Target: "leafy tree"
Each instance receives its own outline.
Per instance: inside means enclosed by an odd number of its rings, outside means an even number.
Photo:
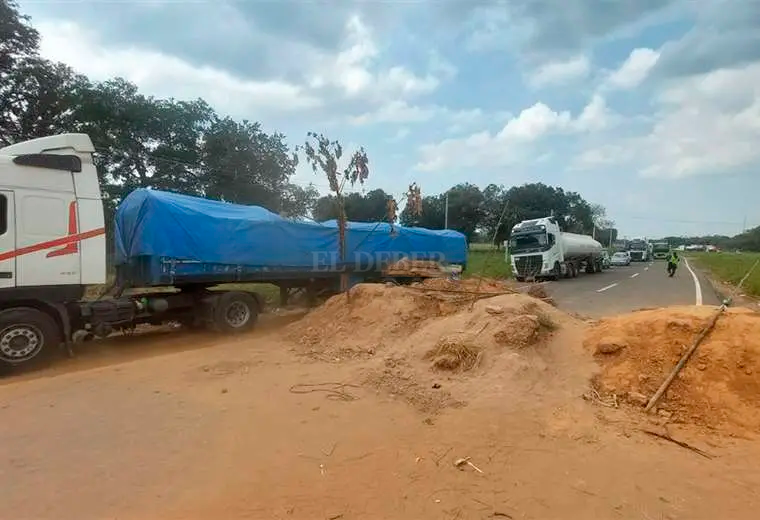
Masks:
[[[483,194],[477,186],[467,183],[454,186],[448,192],[449,218],[449,228],[459,231],[467,236],[468,241],[472,239],[483,218]],[[444,207],[445,205],[445,193],[444,195]]]
[[[267,134],[261,128],[260,124],[246,121],[238,123],[229,118],[214,120],[205,136],[202,152],[205,174],[206,196],[237,203],[259,205],[276,212],[285,212],[294,216],[303,216],[308,212],[316,196],[314,188],[300,191],[289,183],[289,179],[295,172],[297,157],[290,152],[281,133]],[[303,204],[299,208],[292,204]]]
[[[401,213],[400,218],[401,225],[408,226],[420,227],[430,229],[443,229],[445,224],[445,204],[443,195],[424,196],[421,201],[421,212],[417,214],[407,205]]]
[[[344,201],[346,216],[349,221],[362,222],[378,222],[387,220],[388,201],[391,196],[381,189],[375,189],[363,195],[355,192],[349,194],[344,197]],[[327,195],[319,199],[316,204],[313,217],[318,221],[324,221],[338,218],[338,209],[337,198],[333,195]]]
[[[39,40],[39,34],[29,23],[29,17],[19,13],[17,1],[11,0],[0,0],[0,75],[12,70],[21,59],[37,55]]]
[[[315,186],[309,184],[306,188],[293,184],[287,184],[284,189],[281,197],[280,210],[280,214],[286,217],[293,218],[300,218],[305,217],[313,212],[319,193]]]
[[[3,82],[0,88],[0,113],[4,115],[0,123],[0,143],[6,144],[72,130],[77,124],[77,112],[81,102],[89,86],[89,81],[83,76],[75,74],[69,67],[59,63],[55,63],[36,57],[29,57],[16,63],[15,67],[3,75]]]
[[[205,187],[206,175],[200,165],[202,156],[198,145],[211,121],[213,112],[204,101],[184,102],[157,99],[140,94],[136,85],[119,78],[94,85],[84,93],[75,117],[79,121],[78,130],[90,135],[99,153],[98,166],[103,191],[110,200],[117,202],[134,189],[144,187],[170,190],[193,195],[203,195]]]

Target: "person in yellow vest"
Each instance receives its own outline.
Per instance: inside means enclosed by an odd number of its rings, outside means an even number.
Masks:
[[[675,273],[680,262],[680,258],[676,251],[671,251],[667,259],[668,264],[667,266],[667,270],[669,277],[673,277]]]

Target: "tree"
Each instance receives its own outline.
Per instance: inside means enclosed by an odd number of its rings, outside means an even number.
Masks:
[[[202,150],[205,173],[206,196],[236,203],[260,205],[274,212],[284,212],[302,217],[309,212],[317,196],[315,188],[300,190],[290,184],[289,179],[295,172],[298,160],[295,154],[291,153],[285,142],[283,134],[275,133],[270,135],[262,131],[260,124],[246,121],[239,123],[227,118],[214,120],[205,135]]]
[[[280,215],[290,218],[300,218],[305,217],[313,211],[319,194],[318,190],[311,184],[304,188],[294,184],[288,184],[283,191],[280,206]]]
[[[39,43],[39,33],[29,25],[29,17],[20,14],[18,10],[18,3],[12,0],[0,0],[0,77],[5,73],[13,69],[19,61],[27,57],[36,56]]]
[[[388,202],[392,197],[381,189],[375,189],[363,195],[356,192],[350,193],[344,197],[345,212],[348,221],[361,222],[378,222],[387,220]],[[333,220],[338,218],[338,206],[337,197],[333,195],[328,195],[319,198],[316,202],[313,215],[314,220],[321,221]]]
[[[339,253],[341,261],[346,262],[346,225],[347,219],[343,191],[346,183],[353,187],[358,183],[363,185],[369,175],[369,162],[365,149],[361,148],[353,153],[350,157],[347,165],[341,170],[339,164],[343,155],[343,149],[338,141],[332,141],[323,135],[308,131],[304,145],[298,149],[303,151],[309,164],[315,173],[322,172],[326,177],[337,202],[338,214],[339,244]],[[348,288],[348,275],[341,275],[341,290],[345,292]]]
[[[206,190],[207,176],[201,164],[202,154],[199,145],[206,129],[210,125],[213,112],[207,104],[200,100],[189,102],[157,99],[140,94],[135,85],[123,79],[118,78],[94,85],[85,92],[75,115],[79,131],[89,134],[98,152],[97,164],[103,193],[114,205],[134,189],[147,187],[174,191],[192,195],[203,195]]]
[[[14,68],[3,75],[3,83],[0,87],[0,111],[3,115],[0,125],[0,143],[7,144],[58,133],[70,131],[77,127],[77,113],[89,87],[89,81],[83,76],[75,74],[69,67],[36,57],[29,57],[17,62]]]
[[[411,206],[407,205],[401,213],[400,218],[400,223],[405,226],[412,227],[420,227],[430,229],[444,229],[445,209],[444,197],[440,195],[433,196],[426,196],[421,199],[421,211],[417,214]]]
[[[508,238],[511,227],[508,227],[508,212],[511,208],[508,202],[508,194],[502,185],[489,184],[483,191],[482,219],[481,223],[485,236],[489,242],[493,241],[497,246]]]
[[[19,14],[16,1],[0,0],[0,116],[0,146],[69,129],[72,124],[71,116],[77,103],[77,91],[88,84],[86,78],[75,74],[65,65],[53,63],[38,56],[39,33],[30,26],[28,17]]]

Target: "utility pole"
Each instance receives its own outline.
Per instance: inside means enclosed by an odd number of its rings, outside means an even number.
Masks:
[[[448,229],[448,224],[449,204],[449,192],[447,191],[445,195],[445,216],[444,229]]]

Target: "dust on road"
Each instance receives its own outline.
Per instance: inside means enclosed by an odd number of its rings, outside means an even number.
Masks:
[[[341,296],[300,322],[233,339],[187,334],[157,336],[143,343],[161,355],[120,359],[118,364],[72,363],[73,371],[51,369],[41,378],[12,379],[0,388],[0,417],[5,460],[0,471],[0,498],[13,519],[188,518],[376,519],[473,518],[756,518],[760,469],[754,462],[760,453],[756,440],[734,438],[679,424],[678,434],[713,454],[710,460],[640,433],[643,427],[663,427],[663,417],[646,418],[632,407],[608,408],[582,398],[600,367],[582,343],[587,325],[538,300],[516,293],[468,303],[407,288],[360,288],[350,304]],[[341,330],[328,325],[337,315],[345,325]],[[457,459],[466,459],[474,465],[454,466]]]

